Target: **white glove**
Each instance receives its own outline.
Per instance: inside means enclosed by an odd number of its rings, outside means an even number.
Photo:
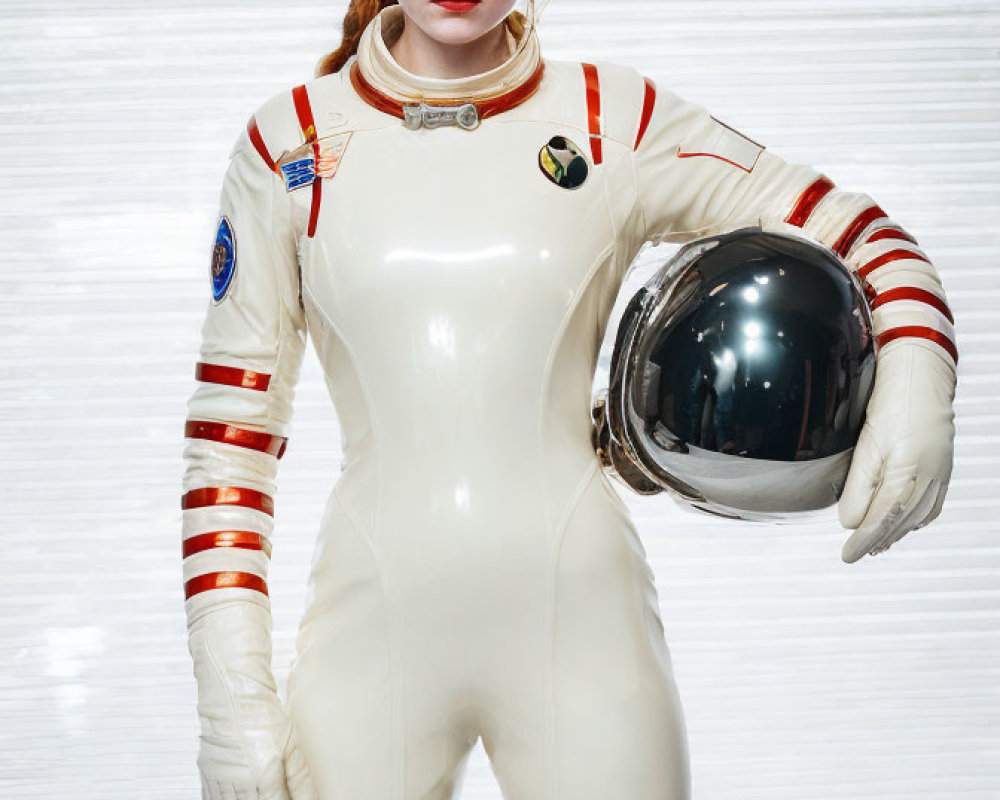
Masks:
[[[198,712],[201,723],[200,747],[197,762],[201,776],[202,800],[315,800],[318,796],[303,755],[295,741],[293,726],[278,696],[271,668],[271,628],[269,611],[255,603],[235,603],[214,609],[195,620],[189,629],[188,643],[198,687]]]
[[[884,551],[911,530],[925,526],[940,514],[953,467],[955,367],[945,354],[934,351],[938,345],[900,338],[884,346],[876,355],[876,373],[864,423],[838,506],[839,521],[846,528],[857,528],[842,547],[842,559],[849,564],[857,561],[866,553],[874,555]]]

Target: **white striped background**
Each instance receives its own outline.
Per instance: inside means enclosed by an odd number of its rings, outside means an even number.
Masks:
[[[553,0],[541,20],[542,52],[551,57],[629,62],[789,159],[816,165],[844,187],[867,192],[919,239],[942,275],[954,315],[960,351],[955,470],[943,514],[884,555],[849,567],[838,560],[843,533],[832,512],[823,522],[782,527],[729,523],[690,514],[665,499],[628,497],[659,581],[663,616],[688,719],[697,800],[994,800],[1000,796],[1000,495],[998,446],[1000,246],[1000,25],[998,0]],[[0,310],[0,418],[4,447],[0,462],[4,555],[0,562],[0,797],[175,800],[197,797],[195,687],[185,643],[179,541],[182,426],[208,287],[208,259],[220,182],[231,142],[261,100],[308,77],[317,58],[336,43],[345,2],[5,0],[0,5]],[[275,670],[283,689],[304,594],[309,554],[325,495],[340,466],[339,429],[311,350],[303,370],[289,450],[282,463],[271,580],[275,625]],[[468,800],[500,799],[484,753],[477,745],[461,794]],[[672,251],[664,247],[644,251],[617,308],[635,284]]]

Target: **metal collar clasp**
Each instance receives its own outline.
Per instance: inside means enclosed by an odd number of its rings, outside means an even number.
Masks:
[[[403,122],[406,127],[413,130],[418,129],[422,126],[428,128],[435,128],[447,125],[456,125],[467,130],[475,129],[479,125],[480,121],[478,110],[475,104],[471,102],[450,106],[434,105],[421,102],[417,104],[406,104],[402,105],[403,115]]]

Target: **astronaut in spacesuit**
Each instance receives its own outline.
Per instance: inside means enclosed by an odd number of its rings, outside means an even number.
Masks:
[[[957,349],[941,280],[916,241],[865,194],[844,191],[809,166],[792,165],[629,66],[542,58],[535,28],[505,0],[450,4],[419,0],[388,4],[353,2],[350,13],[363,22],[356,51],[340,67],[270,99],[257,110],[236,143],[222,190],[209,300],[186,429],[182,510],[185,605],[203,731],[198,759],[204,798],[278,798],[336,800],[446,800],[456,795],[467,756],[480,736],[502,790],[509,800],[679,800],[690,796],[686,737],[650,567],[628,510],[609,483],[591,446],[590,390],[599,349],[623,275],[644,242],[682,242],[761,220],[793,226],[837,251],[865,282],[880,347],[875,389],[839,509],[843,526],[856,529],[842,555],[851,562],[938,516],[950,474]],[[278,461],[284,452],[308,330],[343,430],[344,465],[320,521],[285,704],[279,699],[271,669],[271,620],[267,585]],[[419,52],[420,37],[450,45],[478,41],[504,47],[505,61],[473,74],[433,78],[405,69],[393,53]]]

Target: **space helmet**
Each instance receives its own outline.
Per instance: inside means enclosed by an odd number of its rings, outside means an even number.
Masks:
[[[764,230],[760,225],[692,241],[683,247],[634,294],[622,314],[614,342],[607,389],[599,392],[593,405],[593,444],[604,469],[636,492],[648,495],[666,491],[682,504],[713,515],[757,521],[794,521],[797,515],[826,508],[839,500],[873,387],[876,363],[868,287],[829,247],[776,225]]]

